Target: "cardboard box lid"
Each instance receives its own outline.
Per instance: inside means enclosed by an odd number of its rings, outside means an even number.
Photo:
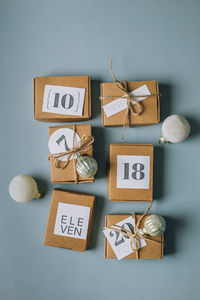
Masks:
[[[155,124],[160,122],[160,105],[159,96],[154,96],[152,95],[141,101],[143,107],[143,111],[140,115],[136,116],[131,115],[131,124],[138,125],[144,125]],[[107,118],[102,107],[102,121],[104,126],[122,126],[124,123],[125,113],[126,109],[108,118]],[[128,81],[128,90],[131,91],[136,89],[146,84],[151,94],[159,94],[158,82],[155,80],[150,81]],[[117,98],[123,95],[123,92],[115,86],[114,82],[109,83],[101,83],[101,97],[108,97],[112,96]],[[102,106],[109,103],[115,99],[106,99],[106,98],[102,100]]]
[[[144,247],[139,250],[139,258],[142,259],[159,259],[163,258],[163,245],[161,244],[160,245],[152,242],[151,241],[147,241],[147,246]],[[105,218],[105,226],[109,226],[114,225],[119,222],[131,216],[131,214],[123,214],[119,215],[115,214],[110,214],[112,215],[106,215]],[[105,237],[104,256],[106,258],[116,258],[115,254],[106,238]],[[151,239],[160,242],[160,243],[164,243],[164,234],[160,235],[162,236],[151,237]],[[136,259],[136,253],[134,252],[132,253],[123,259]],[[144,224],[144,222],[147,217],[148,216],[145,216],[141,223],[141,228]],[[142,216],[140,215],[136,215],[136,221]]]
[[[35,77],[33,81],[34,81],[34,118],[41,121],[53,121],[57,122],[86,120],[91,117],[91,97],[90,76],[55,76],[53,77]],[[81,116],[68,115],[58,114],[43,112],[42,109],[44,93],[45,85],[47,84],[52,85],[65,86],[72,87],[85,88],[85,98],[83,110],[83,115]]]
[[[152,201],[153,197],[153,144],[111,144],[109,150],[109,155],[108,159],[109,163],[108,174],[108,179],[107,179],[109,199],[111,201]],[[150,156],[150,178],[149,189],[135,189],[121,188],[117,188],[117,155],[139,155]]]
[[[84,194],[80,193],[76,193],[69,191],[54,189],[52,195],[48,219],[46,229],[44,244],[46,245],[74,250],[81,251],[85,251],[90,239],[92,229],[94,214],[95,196],[93,195]],[[58,205],[60,203],[65,203],[69,204],[85,206],[90,207],[90,214],[88,226],[87,239],[80,239],[63,236],[55,235],[54,230],[56,220]]]

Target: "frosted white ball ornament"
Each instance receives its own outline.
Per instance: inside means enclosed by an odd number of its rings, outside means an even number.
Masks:
[[[9,187],[9,193],[12,198],[17,202],[18,202],[22,203],[27,202],[35,198],[40,198],[41,195],[38,190],[36,181],[30,176],[26,175],[17,175],[19,176],[15,176],[11,181]]]
[[[162,125],[162,135],[159,140],[159,144],[161,144],[163,145],[169,142],[174,143],[178,143],[183,141],[189,136],[190,132],[190,126],[188,122],[184,117],[180,115],[174,114],[175,115],[171,115],[165,119]]]

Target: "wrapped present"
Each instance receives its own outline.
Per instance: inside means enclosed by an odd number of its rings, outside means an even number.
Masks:
[[[134,213],[131,215],[109,215],[105,216],[105,226],[103,232],[105,236],[105,240],[104,253],[105,258],[116,258],[120,260],[124,258],[129,259],[161,259],[163,256],[164,231],[166,226],[165,221],[161,216],[153,215],[148,216],[146,215],[150,208],[142,215],[135,215]]]
[[[159,93],[158,83],[155,79],[151,81],[127,81],[127,87],[129,91],[137,95],[144,90],[142,95],[146,95],[146,97],[142,96],[138,97],[141,102],[143,108],[143,112],[137,115],[131,114],[130,117],[130,125],[145,125],[156,124],[160,122],[160,118]],[[101,83],[102,109],[102,122],[104,126],[123,126],[127,106],[125,97],[121,98],[124,95],[122,90],[116,87],[116,85],[112,82],[110,83]]]
[[[76,193],[60,190],[55,189],[53,192],[51,202],[46,231],[44,243],[45,245],[69,249],[79,251],[85,251],[88,246],[92,230],[94,214],[95,196],[86,194]]]
[[[109,149],[108,160],[108,172],[107,181],[109,200],[112,201],[153,201],[153,145],[147,144],[148,145],[130,144],[111,144]]]
[[[102,122],[104,126],[123,126],[122,141],[124,136],[124,130],[125,126],[140,125],[145,125],[156,124],[160,122],[160,109],[159,92],[158,83],[156,80],[148,81],[123,81],[121,82],[117,79],[112,70],[112,60],[111,63],[111,73],[115,82],[105,83],[101,83],[101,95],[100,95],[102,114]]]
[[[34,78],[34,118],[39,121],[56,122],[71,122],[87,120],[91,117],[91,95],[90,78],[87,76],[59,76],[55,77],[38,77]]]
[[[94,139],[91,135],[91,124],[84,125],[73,125],[57,126],[49,127],[49,140],[48,144],[49,152],[50,167],[51,171],[51,183],[73,183],[94,182],[94,172],[91,174],[85,174],[86,176],[82,175],[82,173],[78,173],[77,166],[80,159],[83,159],[84,167],[94,168],[97,165],[94,165],[95,161],[93,157],[93,149],[92,144]],[[85,163],[85,159],[91,161]],[[88,173],[88,168],[86,170]],[[94,169],[91,170],[95,171]]]

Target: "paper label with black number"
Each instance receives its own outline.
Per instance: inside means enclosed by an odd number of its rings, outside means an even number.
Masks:
[[[48,145],[49,151],[52,154],[56,154],[60,153],[67,152],[73,147],[73,142],[74,130],[70,128],[60,128],[52,133],[49,139]],[[74,145],[76,145],[80,140],[79,134],[75,133]],[[66,155],[59,157],[58,160],[64,161],[67,159],[67,155]],[[70,160],[74,158],[74,156],[73,154],[70,158]]]
[[[150,179],[150,156],[130,155],[117,155],[117,188],[130,189],[149,189]]]
[[[45,85],[45,86],[42,111],[45,112],[58,114],[69,115],[82,116],[85,96],[85,89],[83,88],[67,87],[63,86],[49,85]]]
[[[106,237],[116,256],[118,260],[120,260],[125,257],[134,252],[131,246],[130,242],[130,238],[126,236],[121,233],[111,229],[105,229],[103,232]],[[132,216],[129,217],[117,223],[116,225],[120,226],[132,232],[133,234],[134,230],[134,220]],[[140,247],[141,248],[147,245],[144,239],[139,239]],[[135,250],[137,248],[136,247],[134,239],[132,241],[132,245]],[[113,225],[112,227],[119,229]]]

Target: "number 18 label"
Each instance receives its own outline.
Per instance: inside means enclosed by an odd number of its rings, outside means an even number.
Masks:
[[[149,189],[150,177],[150,156],[146,156],[124,155],[117,155],[117,188],[138,189]]]

